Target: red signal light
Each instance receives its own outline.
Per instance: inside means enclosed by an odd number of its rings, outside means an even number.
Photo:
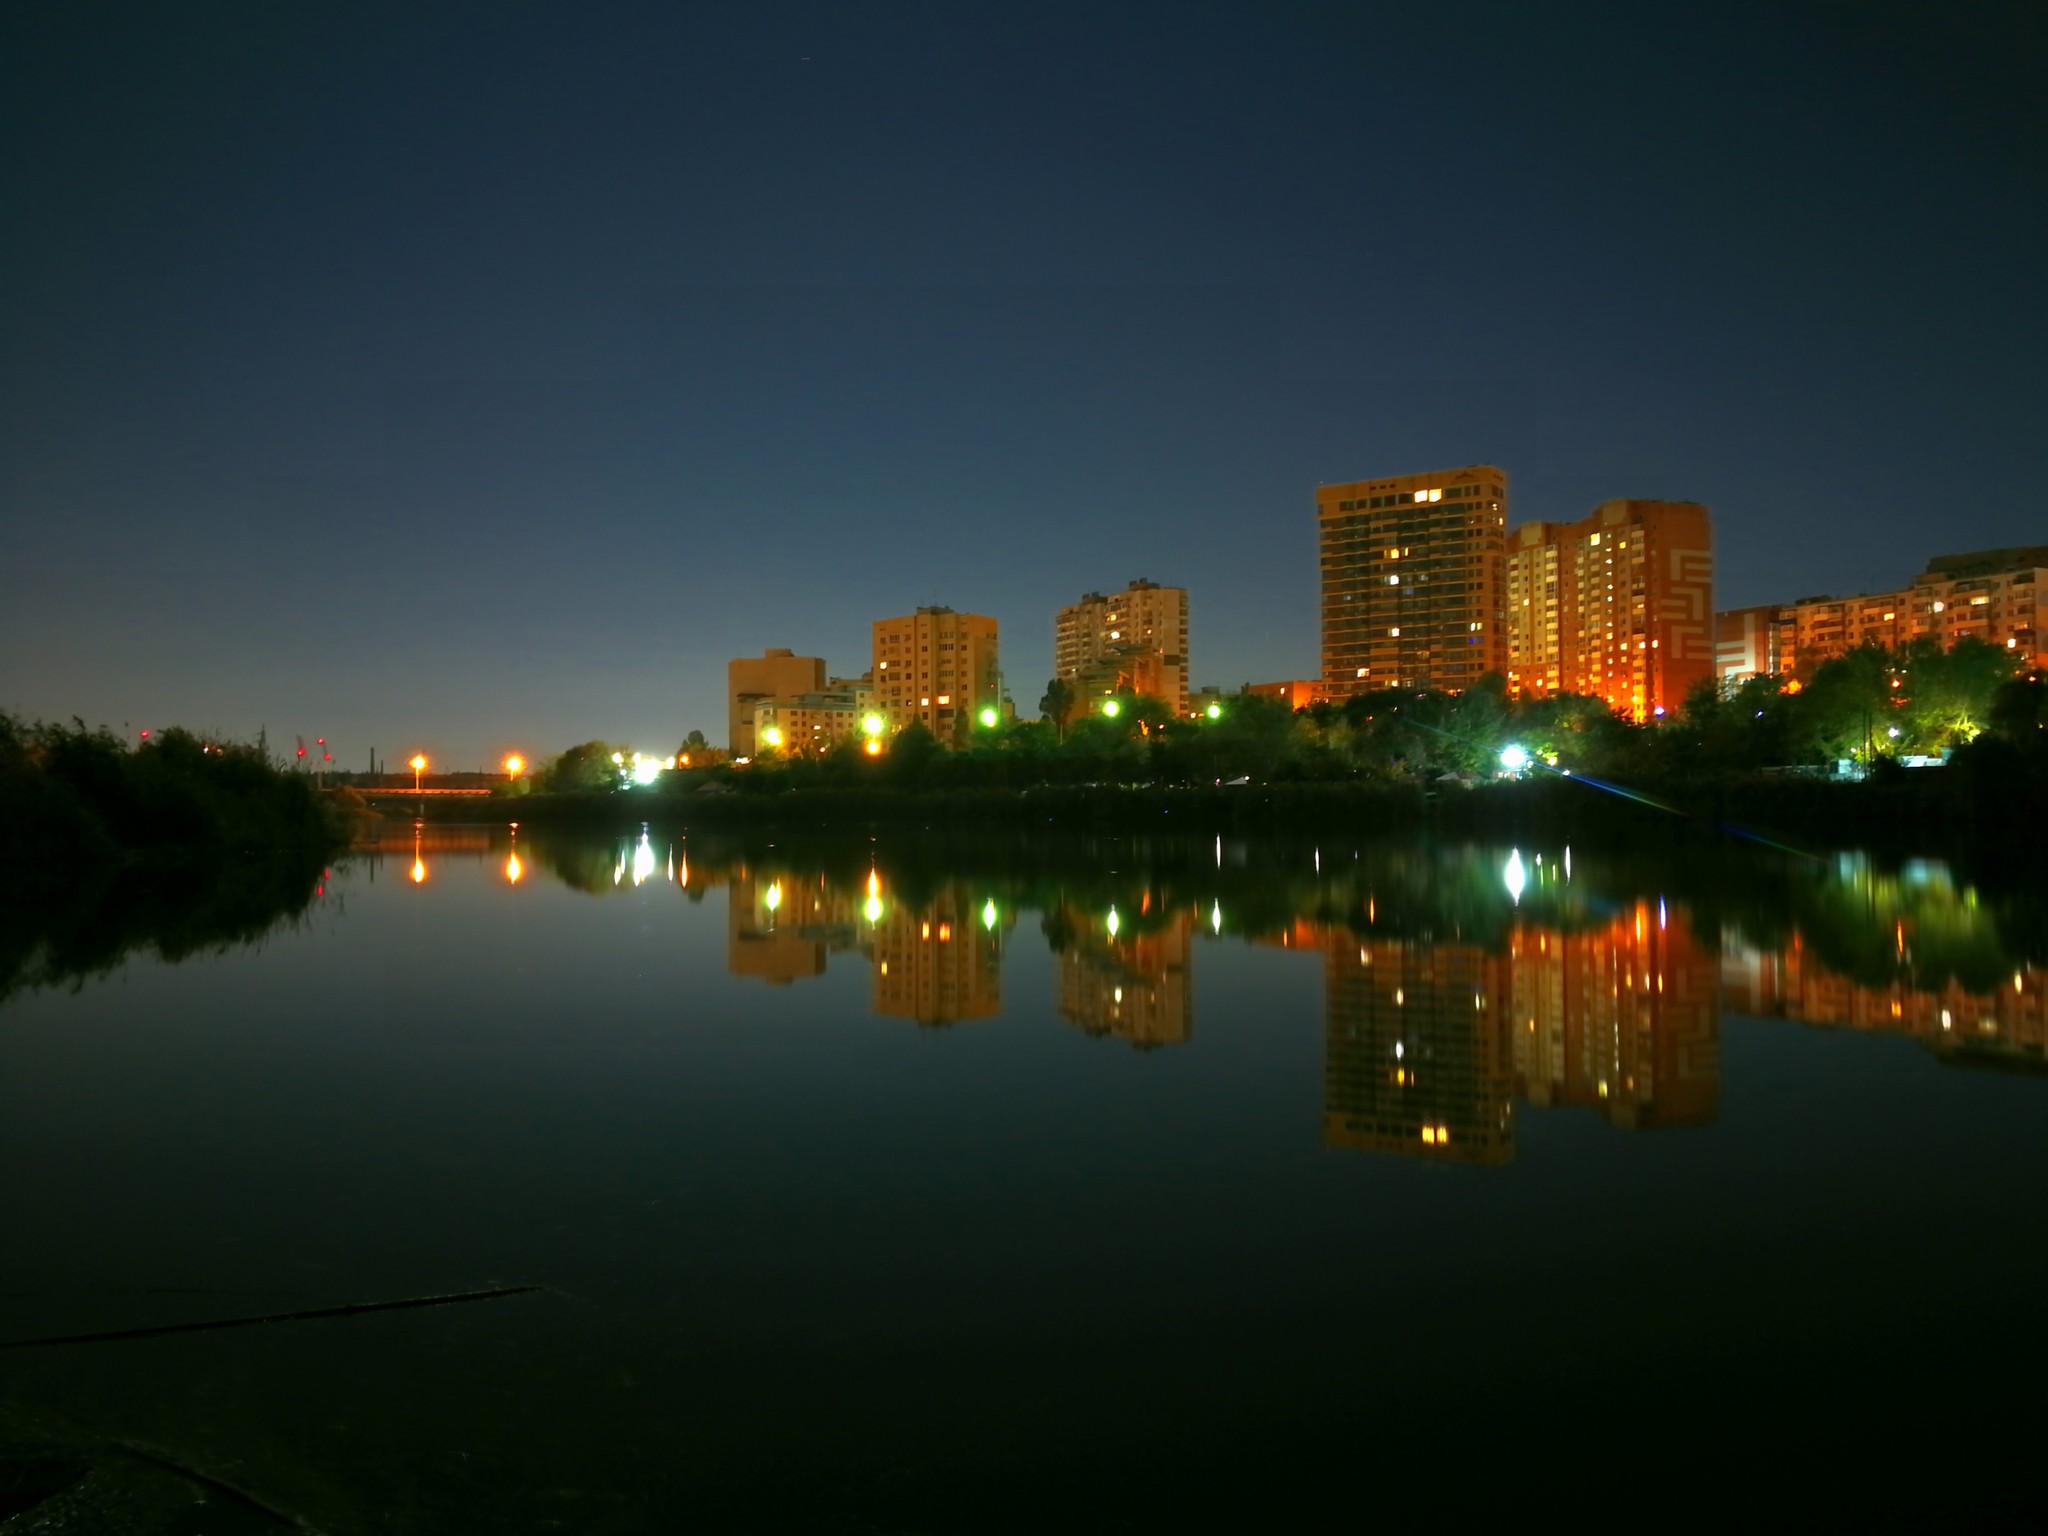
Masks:
[[[324,737],[320,738],[316,738],[316,744],[322,745],[324,747],[326,745],[326,741]]]
[[[332,753],[323,753],[323,761],[332,761]]]
[[[147,728],[140,731],[140,739],[148,739],[151,733]]]
[[[297,756],[302,759],[306,754],[306,749],[300,746],[297,750]]]

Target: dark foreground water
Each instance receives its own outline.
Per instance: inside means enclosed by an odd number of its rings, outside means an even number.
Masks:
[[[430,827],[340,863],[305,912],[250,946],[18,988],[0,1009],[0,1343],[0,1406],[0,1514],[97,1467],[68,1497],[132,1498],[136,1530],[430,1532],[1165,1530],[1552,1516],[1644,1526],[1696,1519],[2037,1513],[2048,1388],[2048,1120],[2040,891],[1976,892],[1941,867],[1760,857],[1625,859],[1562,849],[1132,843],[715,844],[666,836],[578,839]],[[504,1287],[542,1288],[498,1299],[225,1329],[147,1330]]]

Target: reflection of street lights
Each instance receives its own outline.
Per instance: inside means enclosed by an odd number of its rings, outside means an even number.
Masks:
[[[416,794],[421,790],[420,776],[427,765],[427,760],[423,754],[416,754],[410,759],[410,764],[415,770],[415,784]]]

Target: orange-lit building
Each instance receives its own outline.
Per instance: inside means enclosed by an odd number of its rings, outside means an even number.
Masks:
[[[1308,679],[1246,684],[1242,692],[1248,695],[1278,699],[1291,710],[1301,710],[1327,701],[1332,697],[1328,687],[1321,679]]]
[[[948,746],[964,744],[982,708],[1003,708],[996,619],[939,606],[919,608],[913,614],[876,621],[872,626],[873,680],[876,705],[893,733],[917,720]]]
[[[1821,664],[1870,643],[1895,648],[1926,637],[1947,648],[1968,637],[2012,653],[2016,666],[2048,667],[2048,637],[2044,637],[2041,594],[2048,589],[2048,545],[1937,556],[1906,589],[1849,598],[1811,597],[1784,604],[1729,610],[1716,615],[1717,671],[1725,686],[1759,675],[1809,676]]]
[[[754,737],[759,749],[774,748],[795,755],[814,755],[860,734],[863,717],[875,708],[875,695],[869,679],[835,679],[825,692],[762,699],[754,705]]]
[[[1507,675],[1511,693],[1519,697],[1583,694],[1604,699],[1615,712],[1639,722],[1678,708],[1690,688],[1715,675],[1711,524],[1706,508],[1696,503],[1624,499],[1605,502],[1577,524],[1528,523],[1509,534],[1507,563],[1508,619]]]
[[[1139,579],[1110,595],[1088,592],[1076,603],[1058,610],[1055,621],[1054,674],[1075,684],[1084,695],[1118,691],[1122,688],[1163,699],[1178,716],[1188,713],[1188,607],[1186,590]]]
[[[795,656],[789,649],[769,649],[760,658],[738,658],[728,662],[728,720],[730,753],[735,757],[751,757],[755,751],[755,706],[766,700],[818,693],[825,688],[826,672],[823,658]]]
[[[1331,698],[1398,686],[1458,691],[1505,666],[1507,476],[1497,466],[1478,466],[1324,486],[1317,490],[1321,577],[1322,679]]]
[[[1792,626],[1793,608],[1783,605],[1758,605],[1715,613],[1715,673],[1724,689],[1756,676],[1774,676],[1791,671],[1790,657],[1796,632]]]

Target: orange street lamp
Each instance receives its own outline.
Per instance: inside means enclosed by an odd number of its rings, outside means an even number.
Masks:
[[[427,764],[427,758],[422,754],[415,754],[410,760],[410,765],[415,769],[415,782],[416,794],[420,789],[420,777]]]
[[[522,756],[516,752],[507,756],[504,761],[504,767],[509,777],[515,779],[522,773],[526,765]]]

